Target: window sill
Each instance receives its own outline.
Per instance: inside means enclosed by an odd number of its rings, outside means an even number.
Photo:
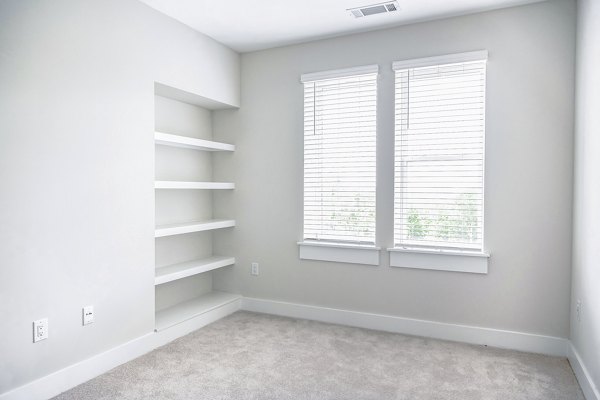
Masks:
[[[388,248],[390,256],[390,266],[394,267],[459,272],[469,273],[488,274],[488,262],[490,255],[484,252],[470,251],[429,249],[411,248]]]
[[[380,248],[373,245],[367,245],[349,244],[330,242],[321,242],[303,241],[297,243],[299,247],[299,258],[306,260],[328,261],[358,264],[375,265],[379,265]]]

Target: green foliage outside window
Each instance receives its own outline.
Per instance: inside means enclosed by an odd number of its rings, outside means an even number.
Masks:
[[[441,209],[436,213],[428,213],[427,211],[415,209],[409,209],[407,216],[407,239],[421,240],[425,239],[450,242],[474,242],[478,240],[479,233],[477,229],[477,208],[472,194],[460,194],[451,207],[451,211],[447,210]]]
[[[360,194],[356,194],[354,198],[354,203],[350,206],[340,208],[339,211],[333,211],[330,217],[331,226],[333,230],[337,230],[348,231],[360,234],[363,236],[367,237],[373,233],[369,226],[373,226],[374,224],[375,215],[373,211],[373,207],[368,207],[366,201],[361,201],[361,197]],[[335,196],[335,193],[331,192],[331,197]]]

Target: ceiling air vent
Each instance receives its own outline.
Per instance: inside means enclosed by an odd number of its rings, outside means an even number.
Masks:
[[[348,9],[355,18],[359,18],[361,17],[384,13],[393,12],[398,10],[398,5],[397,1],[391,1],[393,2],[380,3],[359,7]]]

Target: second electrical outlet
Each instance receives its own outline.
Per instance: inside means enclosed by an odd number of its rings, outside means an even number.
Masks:
[[[91,306],[86,306],[82,308],[83,325],[87,325],[93,323],[94,321],[94,310],[93,306],[89,305]]]
[[[251,274],[254,275],[259,275],[259,264],[257,262],[253,262],[252,264],[251,262]]]

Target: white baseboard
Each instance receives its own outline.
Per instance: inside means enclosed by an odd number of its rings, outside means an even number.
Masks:
[[[0,400],[46,400],[104,373],[120,365],[136,358],[189,333],[239,310],[241,306],[241,300],[237,300],[160,332],[152,332],[104,352],[60,370],[7,392],[0,394]]]
[[[586,400],[600,400],[600,392],[593,380],[577,351],[571,342],[569,342],[568,349],[568,358],[572,368],[585,396]]]
[[[600,400],[597,392],[575,350],[567,345],[568,341],[563,338],[445,323],[321,307],[252,298],[243,298],[161,332],[147,334],[102,353],[87,359],[0,395],[0,400],[46,400],[161,346],[230,314],[240,309],[251,311],[378,330],[496,347],[561,356],[567,356],[567,351],[576,374],[588,400]],[[588,393],[597,396],[592,398]]]
[[[567,353],[567,339],[562,338],[502,330],[413,319],[377,314],[329,308],[245,297],[241,300],[243,310],[318,321],[377,330],[474,344],[565,357]]]

